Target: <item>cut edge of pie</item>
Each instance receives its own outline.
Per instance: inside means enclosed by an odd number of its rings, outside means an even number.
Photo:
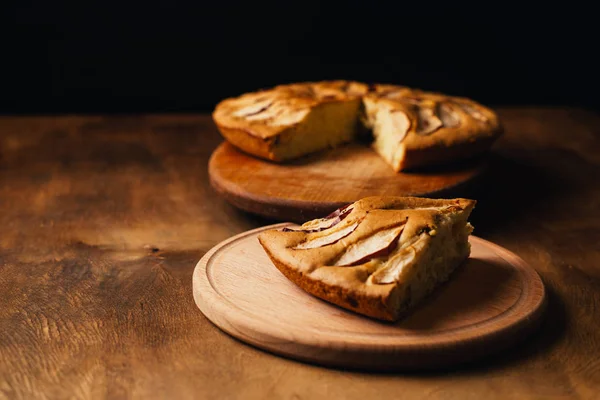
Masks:
[[[422,167],[438,165],[453,161],[471,158],[486,152],[503,133],[503,128],[496,113],[484,106],[469,99],[401,87],[394,87],[390,85],[376,85],[373,91],[364,96],[361,121],[372,133],[373,138],[372,147],[391,167],[396,172],[404,171]]]
[[[454,270],[470,256],[469,236],[473,229],[468,219],[477,201],[468,199],[430,199],[410,197],[368,197],[351,204],[324,218],[310,221],[300,226],[265,231],[260,234],[258,240],[275,267],[285,276],[303,290],[325,301],[366,316],[385,321],[397,321],[418,306],[425,298],[450,277]]]

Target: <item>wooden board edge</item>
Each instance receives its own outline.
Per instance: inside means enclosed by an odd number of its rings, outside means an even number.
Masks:
[[[246,212],[280,221],[289,221],[301,223],[327,215],[336,209],[361,199],[352,200],[347,202],[320,202],[275,198],[245,191],[239,186],[224,179],[215,166],[215,160],[223,149],[228,143],[224,140],[212,153],[208,163],[208,172],[210,185],[216,193],[233,206]],[[477,171],[474,175],[455,184],[439,190],[427,192],[418,192],[406,194],[406,196],[439,198],[444,197],[468,197],[465,192],[479,181],[489,169],[489,162],[483,159],[477,167]],[[241,152],[240,156],[253,157]]]
[[[472,236],[485,245],[489,244],[521,262],[525,272],[533,276],[539,284],[539,299],[527,315],[513,323],[484,336],[472,337],[469,341],[455,342],[450,346],[444,344],[432,346],[429,344],[422,346],[413,345],[406,348],[383,351],[375,346],[361,346],[351,349],[344,347],[329,347],[332,343],[319,341],[314,343],[296,342],[286,327],[275,327],[271,324],[267,330],[257,330],[254,326],[255,321],[244,314],[238,314],[233,321],[225,317],[228,306],[220,301],[202,301],[202,292],[212,290],[204,273],[208,261],[217,251],[233,242],[267,229],[274,229],[291,224],[281,223],[258,228],[238,234],[216,245],[204,255],[196,265],[193,275],[193,292],[194,300],[201,311],[211,323],[232,337],[259,349],[284,357],[303,362],[335,368],[380,371],[432,370],[471,363],[480,359],[494,355],[521,342],[537,330],[543,321],[547,304],[547,297],[543,281],[536,270],[514,253],[482,238]]]

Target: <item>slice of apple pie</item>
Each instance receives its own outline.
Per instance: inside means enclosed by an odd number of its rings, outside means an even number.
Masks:
[[[411,197],[368,197],[337,210],[327,217],[307,222],[300,226],[265,231],[259,235],[259,241],[273,263],[286,277],[310,294],[337,305],[367,316],[383,320],[396,321],[412,309],[439,285],[448,279],[453,271],[471,254],[468,238],[473,228],[467,220],[477,201],[466,199],[430,199]]]

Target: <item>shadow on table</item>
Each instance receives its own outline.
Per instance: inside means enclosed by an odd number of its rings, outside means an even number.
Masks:
[[[470,219],[477,230],[476,235],[484,236],[500,229],[506,224],[517,222],[538,209],[540,205],[555,203],[558,198],[573,189],[576,183],[562,178],[560,173],[556,173],[561,167],[553,162],[554,154],[550,151],[541,149],[534,154],[530,151],[517,152],[513,149],[511,158],[497,152],[490,154],[488,158],[488,166],[483,173],[466,183],[426,197],[441,198],[466,197],[476,199],[478,203]],[[255,226],[262,226],[284,221],[263,217],[244,211],[232,210],[241,214],[237,217],[250,219]]]
[[[500,230],[507,225],[514,224],[536,214],[544,207],[554,204],[562,197],[566,196],[575,189],[576,182],[564,179],[556,170],[560,167],[552,164],[551,154],[546,154],[541,149],[535,156],[531,156],[530,151],[518,157],[509,158],[497,153],[491,155],[489,169],[463,192],[457,195],[476,199],[478,203],[472,215],[471,220],[476,229],[476,236],[485,236]]]
[[[454,372],[460,374],[470,374],[489,371],[496,369],[508,367],[525,362],[526,360],[535,358],[548,351],[563,338],[566,332],[566,308],[562,300],[555,291],[546,284],[547,307],[540,327],[532,334],[523,339],[524,340],[501,353],[489,356],[465,365],[461,368],[456,368]]]
[[[470,258],[453,272],[451,280],[437,289],[421,302],[415,309],[394,325],[414,334],[427,334],[437,330],[448,331],[462,328],[467,320],[474,324],[494,319],[501,316],[504,307],[508,310],[518,299],[521,293],[521,282],[517,270],[506,265],[489,259]]]
[[[547,307],[541,324],[533,333],[525,337],[519,342],[507,348],[499,350],[489,355],[477,359],[473,361],[436,368],[418,369],[403,369],[384,371],[369,371],[357,369],[343,369],[348,372],[360,374],[386,376],[407,376],[436,379],[442,375],[446,377],[466,375],[473,376],[513,367],[540,356],[541,354],[546,353],[563,337],[566,331],[566,312],[563,302],[551,288],[546,287]]]

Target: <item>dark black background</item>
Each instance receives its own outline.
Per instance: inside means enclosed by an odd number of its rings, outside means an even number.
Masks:
[[[76,4],[36,0],[4,4],[1,16],[0,113],[51,113],[209,111],[224,97],[285,82],[342,78],[403,84],[471,97],[491,105],[568,105],[598,109],[598,26],[592,7],[571,2],[537,5],[524,2],[512,4],[505,2],[383,2],[375,1],[321,2],[313,0],[298,2],[207,1],[185,2],[80,2]]]

